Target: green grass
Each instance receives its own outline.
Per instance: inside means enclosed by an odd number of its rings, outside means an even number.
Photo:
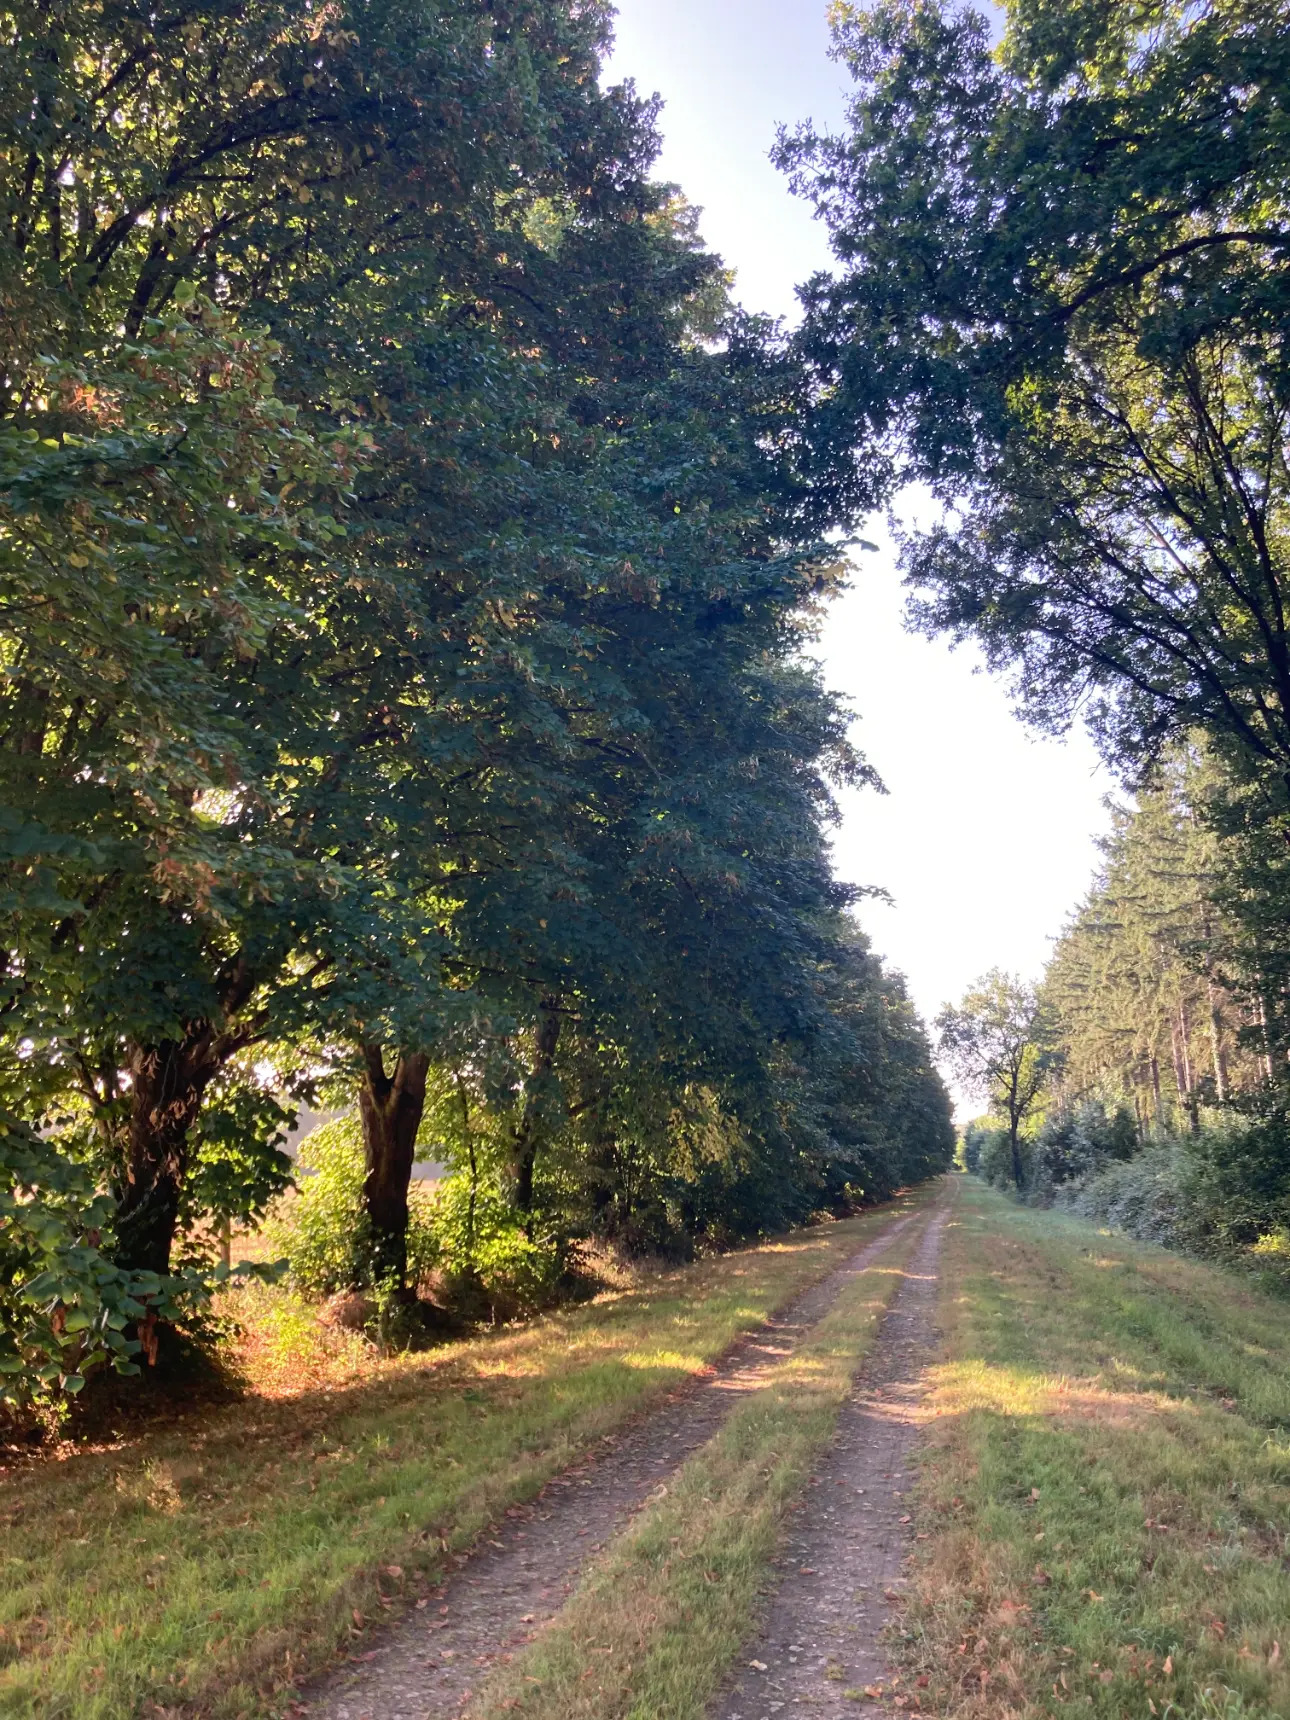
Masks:
[[[787,1359],[738,1405],[719,1432],[681,1468],[662,1499],[647,1508],[589,1572],[581,1587],[530,1647],[497,1673],[467,1710],[469,1720],[498,1720],[512,1714],[542,1720],[699,1720],[753,1626],[786,1511],[804,1488],[813,1464],[829,1443],[856,1370],[898,1285],[918,1233],[906,1232],[869,1268],[852,1280],[830,1312]]]
[[[549,1477],[845,1258],[893,1214],[891,1207],[674,1272],[528,1327],[378,1367],[372,1378],[279,1399],[257,1397],[87,1450],[70,1449],[0,1475],[0,1709],[6,1720],[127,1720],[134,1715],[257,1716],[279,1713],[292,1686],[427,1587],[450,1550],[465,1546],[510,1504],[532,1496]]]
[[[934,1421],[921,1488],[924,1542],[913,1600],[903,1621],[906,1670],[930,1677],[922,1703],[979,1720],[1079,1713],[1119,1720],[1158,1715],[1180,1720],[1290,1715],[1290,1324],[1285,1306],[1221,1272],[1053,1215],[1028,1212],[970,1181],[947,1239],[943,1282],[946,1355],[933,1380]]]

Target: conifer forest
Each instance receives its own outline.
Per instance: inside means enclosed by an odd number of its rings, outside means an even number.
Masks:
[[[764,315],[704,236],[703,213],[658,167],[667,114],[649,90],[611,72],[611,0],[0,0],[0,1564],[0,1714],[19,1720],[447,1719],[760,1720],[799,1700],[830,1714],[1287,1716],[1290,1203],[1290,6],[1273,0],[839,0],[827,10],[843,123],[778,114],[778,183],[814,215],[834,261],[800,281],[795,318]],[[1115,784],[1097,870],[1032,974],[996,963],[928,1019],[867,930],[867,902],[902,880],[840,877],[833,836],[886,788],[818,659],[837,597],[864,589],[863,532],[894,519],[911,630],[973,651],[1034,732],[1090,735]],[[945,893],[966,843],[1046,856],[1022,783],[999,779],[976,828],[943,831]],[[833,1473],[874,1533],[843,1551],[807,1484]],[[692,1412],[696,1428],[633,1495],[631,1440]],[[548,1563],[550,1589],[488,1588],[515,1534]],[[930,1406],[865,1437],[846,1433],[873,1392]],[[765,1387],[705,1414],[703,1393],[739,1366]],[[811,1633],[865,1595],[886,1596],[830,1647]],[[601,1514],[559,1528],[593,1464]]]

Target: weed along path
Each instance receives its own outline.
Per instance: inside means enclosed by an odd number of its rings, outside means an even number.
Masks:
[[[783,1574],[758,1637],[750,1643],[733,1689],[713,1709],[713,1720],[767,1720],[794,1707],[806,1709],[815,1720],[883,1712],[882,1695],[892,1695],[881,1639],[892,1601],[904,1586],[903,1568],[912,1542],[910,1457],[920,1430],[926,1372],[935,1343],[938,1270],[947,1211],[943,1206],[928,1223],[840,1418],[836,1442],[812,1475],[804,1500],[795,1511],[778,1564]]]
[[[844,1265],[810,1288],[734,1347],[703,1376],[675,1392],[663,1406],[618,1435],[606,1437],[590,1456],[549,1483],[532,1505],[511,1508],[471,1553],[457,1556],[455,1572],[381,1644],[354,1658],[339,1673],[302,1695],[308,1720],[440,1720],[477,1710],[473,1701],[496,1672],[523,1658],[524,1650],[563,1609],[579,1582],[636,1515],[666,1499],[672,1479],[721,1429],[741,1403],[802,1347],[854,1280],[912,1239],[916,1215],[895,1216]]]

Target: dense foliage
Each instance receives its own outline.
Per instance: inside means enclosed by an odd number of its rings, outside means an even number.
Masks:
[[[174,1269],[230,1221],[256,1224],[291,1174],[280,1148],[294,1102],[319,1095],[356,1108],[363,1134],[362,1241],[344,1271],[397,1290],[409,1283],[407,1186],[418,1143],[464,1177],[463,1270],[474,1271],[487,1226],[524,1242],[592,1233],[651,1248],[758,1231],[880,1194],[946,1162],[948,1106],[919,1023],[856,929],[823,839],[835,783],[866,778],[840,710],[802,654],[839,571],[802,502],[799,375],[773,330],[737,311],[683,201],[648,175],[656,144],[650,104],[598,81],[607,9],[573,0],[223,4],[197,2],[162,13],[117,4],[0,7],[0,757],[6,942],[0,1099],[42,1139],[0,1223],[6,1277],[23,1278],[24,1215],[64,1186],[111,1222],[70,1221],[69,1244],[154,1287],[154,1305],[184,1288]]]
[[[1161,735],[1204,725],[1251,768],[1290,766],[1290,677],[1284,616],[1287,370],[1286,8],[1276,0],[1156,0],[1139,7],[1013,0],[999,43],[983,15],[925,0],[836,9],[837,51],[859,85],[846,135],[786,140],[783,158],[828,219],[842,266],[837,279],[814,282],[803,349],[818,375],[821,404],[810,442],[825,493],[849,499],[908,476],[926,480],[955,511],[908,549],[928,622],[979,638],[994,662],[1014,664],[1031,711],[1048,722],[1085,710],[1112,754],[1134,771]]]

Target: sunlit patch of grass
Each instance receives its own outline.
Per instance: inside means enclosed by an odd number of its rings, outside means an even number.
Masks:
[[[897,1289],[918,1237],[908,1231],[871,1267],[848,1284],[835,1306],[794,1351],[746,1390],[722,1429],[694,1455],[589,1573],[582,1586],[531,1646],[492,1678],[467,1711],[469,1720],[499,1720],[514,1714],[540,1720],[699,1720],[752,1627],[786,1511],[802,1491],[814,1462],[831,1439],[854,1373]]]
[[[658,1348],[628,1353],[622,1359],[623,1365],[635,1368],[675,1367],[688,1372],[697,1371],[703,1364],[703,1358],[690,1351],[664,1350]]]
[[[397,1372],[399,1358],[384,1358],[363,1334],[328,1323],[318,1306],[287,1288],[251,1282],[224,1295],[221,1313],[235,1321],[240,1331],[231,1360],[257,1396],[284,1397],[329,1388],[344,1387],[370,1378],[384,1363],[393,1362]]]
[[[1158,1715],[1183,1720],[1222,1715],[1262,1720],[1290,1713],[1290,1450],[1284,1433],[1290,1342],[1281,1308],[1224,1273],[1118,1240],[1110,1254],[1088,1226],[1019,1209],[970,1183],[947,1241],[943,1310],[947,1356],[932,1378],[932,1417],[921,1490],[922,1542],[913,1597],[896,1641],[928,1681],[923,1703],[974,1720],[1081,1713],[1117,1720]]]
[[[301,1310],[266,1293],[262,1312],[281,1311],[272,1346],[283,1376],[263,1366],[258,1390],[239,1403],[0,1473],[0,1711],[7,1720],[118,1720],[159,1711],[227,1717],[275,1712],[283,1691],[406,1604],[441,1570],[447,1552],[467,1545],[510,1504],[532,1496],[554,1473],[727,1347],[735,1337],[849,1256],[893,1211],[889,1209],[687,1268],[642,1275],[636,1288],[531,1325],[422,1354],[382,1359],[359,1338],[320,1357]]]

